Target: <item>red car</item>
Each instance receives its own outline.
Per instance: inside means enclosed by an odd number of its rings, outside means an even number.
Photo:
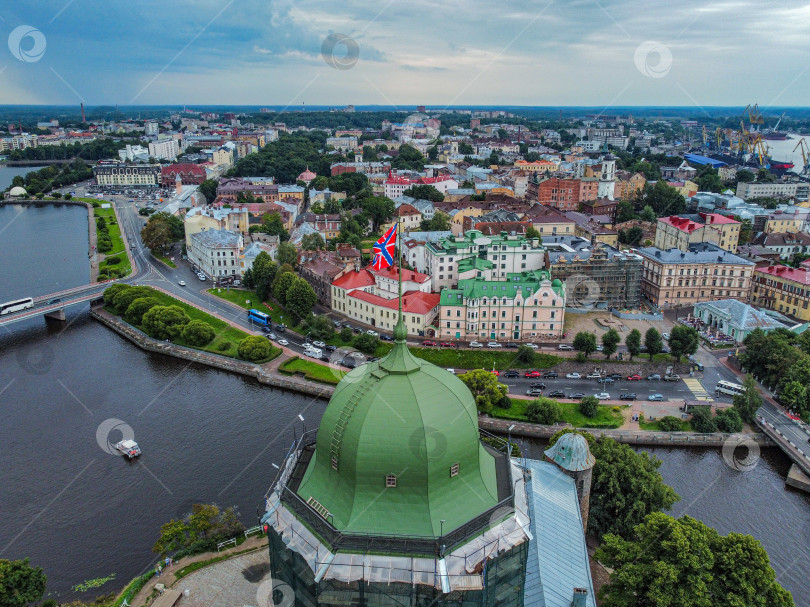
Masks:
[[[422,343],[423,346],[436,346],[439,345],[435,342],[428,340],[424,340]]]
[[[642,378],[640,374],[635,374],[630,376],[629,377],[628,375],[627,380],[632,381],[640,381]]]
[[[443,342],[442,344],[441,342],[441,347],[445,347],[454,348],[458,345],[452,342]]]
[[[528,378],[539,378],[542,374],[538,371],[530,371],[525,373],[525,377]]]
[[[492,369],[491,372],[492,373],[496,376],[499,376],[500,374],[498,370]]]

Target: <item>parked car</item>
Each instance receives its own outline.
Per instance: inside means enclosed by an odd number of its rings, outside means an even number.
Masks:
[[[620,395],[619,399],[622,400],[635,401],[637,396],[636,393],[625,393]]]
[[[380,339],[387,342],[391,342],[394,341],[393,337],[389,335],[385,334],[381,334],[380,337]]]
[[[355,334],[362,334],[363,332],[362,328],[356,327],[352,329]]]
[[[602,393],[597,393],[593,396],[599,400],[606,400],[610,399],[610,394],[606,392],[600,392]]]
[[[599,379],[601,378],[601,374],[597,372],[591,372],[586,375],[586,379]]]
[[[535,370],[536,371],[529,371],[525,373],[525,377],[528,378],[538,378],[542,375],[541,374],[540,372]],[[545,375],[542,377],[546,377]],[[555,376],[556,378],[556,373]]]
[[[530,384],[530,388],[546,389],[546,384],[542,382],[534,382]]]
[[[429,340],[423,340],[422,342],[422,346],[429,347],[433,347],[438,345],[437,342],[436,342]]]
[[[489,342],[487,345],[488,348],[502,348],[502,345],[497,342]]]
[[[287,326],[284,324],[279,324],[277,325],[276,326],[276,330],[279,332],[286,332]]]
[[[336,346],[332,345],[326,345],[324,349],[329,352],[333,352],[337,350]]]
[[[179,280],[178,284],[180,285],[178,286],[186,286],[186,284],[184,280]]]
[[[321,356],[320,360],[323,362],[330,362],[330,358],[328,354],[325,354]]]
[[[612,384],[616,381],[614,379],[609,377],[604,377],[606,378],[601,378],[597,380],[598,382],[603,384],[606,385]]]
[[[446,368],[445,370],[450,373],[455,375],[455,369],[453,368]]]
[[[556,390],[551,392],[547,395],[551,398],[566,398],[566,395],[564,391],[558,390]]]
[[[571,372],[573,373],[567,373],[566,375],[566,379],[581,379],[581,374],[576,372]]]
[[[558,346],[558,350],[562,350],[571,351],[574,349],[573,346],[572,346],[568,344],[559,344]]]
[[[317,347],[322,349],[326,347],[326,345],[324,342],[316,340],[312,342],[313,346]]]
[[[333,320],[335,321],[332,321],[334,326],[338,329],[341,328],[342,324],[341,321],[337,320]]]
[[[261,328],[262,332],[266,333],[270,333],[271,332],[271,328],[267,326],[265,326]]]
[[[580,399],[584,398],[585,394],[581,392],[575,392],[568,395],[569,400],[570,399]]]
[[[536,344],[530,343],[526,343],[525,346],[534,350],[538,349],[538,347]]]
[[[647,376],[647,380],[654,381],[661,380],[661,375],[656,373],[655,374],[651,374]]]
[[[496,377],[500,375],[500,372],[497,370],[493,368],[490,372],[496,376]]]
[[[349,356],[356,359],[363,359],[366,357],[363,353],[356,351],[352,352],[351,352]]]
[[[544,379],[554,379],[558,378],[558,373],[554,371],[549,371],[551,372],[546,372],[543,376]]]
[[[661,337],[665,340],[668,341],[670,340],[670,333],[662,333]]]
[[[600,344],[599,343],[596,347],[596,350],[599,352],[603,352],[604,350],[604,346]]]
[[[442,342],[440,347],[456,348],[457,346],[457,344],[453,342]]]
[[[677,374],[667,374],[669,375],[664,375],[663,380],[666,381],[678,381],[682,378]]]
[[[520,375],[518,371],[514,370],[510,370],[504,373],[504,378],[519,378]]]
[[[380,336],[379,335],[379,333],[373,330],[370,329],[366,331],[366,334],[376,337]]]
[[[271,331],[268,331],[266,337],[271,340],[276,340],[277,338],[276,334]]]
[[[343,359],[342,358],[341,364],[345,367],[350,369],[354,369],[357,365],[357,362],[351,357],[348,356]]]
[[[663,401],[664,399],[663,395],[658,393],[654,394],[649,395],[647,400],[652,401]]]
[[[206,277],[205,274],[201,273],[197,275],[200,281],[206,281]]]
[[[618,380],[622,379],[623,375],[618,373],[611,373],[613,374],[608,374],[607,377],[614,380]]]
[[[526,393],[529,396],[542,396],[542,390],[538,388],[529,388]]]
[[[640,381],[642,378],[643,377],[639,374],[635,374],[633,375],[627,376],[627,380],[630,381]]]
[[[470,343],[469,341],[469,347],[472,348],[481,348],[484,346],[479,342],[475,341],[471,341]]]

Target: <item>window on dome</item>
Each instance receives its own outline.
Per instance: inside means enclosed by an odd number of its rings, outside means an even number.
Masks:
[[[336,457],[332,457],[331,459],[331,463],[332,467],[334,470],[338,470],[338,460]]]
[[[451,478],[459,475],[459,463],[454,463],[450,468],[450,476]]]
[[[396,488],[397,484],[397,477],[394,475],[387,475],[386,478],[386,487],[389,488]]]

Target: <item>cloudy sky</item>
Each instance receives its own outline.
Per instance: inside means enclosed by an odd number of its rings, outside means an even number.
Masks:
[[[484,1],[480,0],[379,0],[375,2],[320,0],[141,0],[134,2],[87,0],[25,1],[0,4],[0,38],[10,44],[0,46],[0,104],[64,103],[109,104],[191,104],[332,105],[354,104],[409,105],[677,105],[698,106],[758,104],[762,107],[810,104],[810,4],[791,1],[716,1],[643,2],[639,0]]]

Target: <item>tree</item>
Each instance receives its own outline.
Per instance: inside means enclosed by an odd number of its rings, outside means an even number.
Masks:
[[[715,418],[715,423],[718,431],[726,433],[737,433],[742,431],[744,424],[737,410],[733,407],[731,408],[717,411]]]
[[[658,216],[653,208],[649,205],[645,205],[639,214],[639,219],[643,221],[648,222],[654,223],[658,220]]]
[[[432,202],[440,202],[444,201],[444,195],[432,185],[414,185],[404,191],[403,195],[412,197],[418,199],[428,200]]]
[[[276,254],[276,264],[281,265],[288,264],[294,268],[298,265],[298,252],[295,246],[288,242],[283,242],[278,245],[278,248]]]
[[[658,217],[680,214],[686,212],[686,205],[684,197],[674,188],[670,186],[661,178],[651,187],[647,184],[644,189],[644,204],[651,206]]]
[[[747,374],[742,384],[744,393],[735,395],[733,399],[733,404],[742,419],[747,422],[753,422],[756,415],[756,411],[763,405],[763,398],[757,387],[756,382],[752,375]]]
[[[607,359],[610,359],[611,355],[617,351],[619,343],[621,342],[621,338],[616,330],[611,328],[602,337],[603,353]]]
[[[182,335],[183,340],[188,344],[192,346],[199,347],[203,346],[211,342],[215,336],[215,330],[207,323],[200,320],[192,320],[183,328]]]
[[[458,376],[470,390],[474,397],[478,411],[483,412],[489,412],[498,400],[508,393],[508,388],[506,385],[499,383],[497,377],[489,371],[481,369],[477,369]]]
[[[141,231],[141,238],[145,246],[156,251],[164,252],[173,241],[171,228],[168,222],[159,220],[153,222],[154,214]]]
[[[591,354],[597,350],[596,335],[588,332],[579,332],[575,337],[573,344],[574,349],[583,353],[586,358]]]
[[[385,196],[373,196],[363,199],[362,204],[363,211],[371,219],[373,226],[373,231],[376,232],[381,224],[390,220],[393,216],[396,210],[394,202]]]
[[[286,305],[287,297],[290,288],[293,282],[298,277],[292,272],[285,272],[278,275],[273,288],[273,293],[274,297],[282,306]]]
[[[633,329],[628,335],[625,340],[625,345],[630,355],[630,359],[632,362],[633,357],[639,355],[641,351],[641,334],[639,330]]]
[[[316,232],[311,234],[304,235],[301,242],[301,248],[306,251],[319,250],[323,250],[326,248],[326,244],[321,234]]]
[[[189,317],[181,307],[173,305],[171,306],[154,306],[143,315],[142,322],[143,329],[152,337],[163,340],[176,338],[181,335],[184,328],[190,321]]]
[[[605,535],[594,557],[613,570],[610,581],[599,593],[603,607],[706,607],[717,605],[756,607],[792,607],[794,603],[789,593],[778,584],[766,552],[752,536],[735,533],[723,536],[703,523],[688,516],[677,519],[657,511],[649,515],[624,538],[614,534]]]
[[[345,343],[350,343],[353,338],[353,332],[351,328],[347,327],[344,327],[340,330],[339,335],[340,339]]]
[[[736,171],[735,178],[736,183],[750,183],[755,180],[755,176],[753,172],[747,169],[741,169]]]
[[[264,337],[251,335],[243,339],[239,342],[237,350],[238,356],[244,360],[254,362],[263,360],[269,357],[271,350],[270,342]]]
[[[662,339],[660,334],[654,327],[650,327],[645,334],[645,340],[644,344],[651,361],[655,355],[661,352],[663,345]]]
[[[562,419],[562,411],[558,402],[547,398],[541,398],[536,400],[529,402],[526,408],[526,415],[530,422],[546,425],[551,425]]]
[[[213,203],[217,196],[217,190],[218,184],[216,180],[212,179],[206,179],[199,185],[198,189],[205,198],[209,204]]]
[[[279,212],[275,212],[271,213],[265,213],[262,217],[262,222],[259,230],[270,235],[279,236],[280,241],[285,241],[289,239],[289,234],[284,226],[283,221]]]
[[[659,421],[659,426],[662,431],[680,431],[683,429],[683,425],[681,421],[676,417],[670,415],[662,417]]]
[[[255,290],[261,301],[266,301],[271,295],[273,283],[277,273],[278,267],[267,252],[263,251],[256,256],[250,271],[249,284],[247,280],[243,281],[247,287]]]
[[[436,210],[433,216],[430,220],[423,220],[421,223],[420,228],[425,231],[446,231],[450,230],[451,220],[450,216],[442,211]]]
[[[691,424],[696,432],[705,433],[711,433],[716,432],[717,428],[715,420],[711,415],[711,410],[709,406],[700,406],[693,409]]]
[[[424,166],[424,159],[422,155],[415,147],[406,144],[401,146],[398,151],[397,156],[391,164],[393,169],[408,169],[417,171],[421,171]]]
[[[530,364],[534,361],[535,355],[534,350],[525,344],[521,344],[518,348],[516,355],[516,360],[522,363],[526,364]]]
[[[113,305],[114,299],[117,294],[125,290],[132,288],[131,286],[125,283],[116,283],[106,288],[103,295],[104,301],[106,305],[111,306]]]
[[[779,400],[784,406],[798,414],[802,415],[808,412],[808,390],[806,386],[797,381],[791,381],[786,383],[779,393]]]
[[[695,353],[699,345],[699,335],[696,329],[683,325],[675,325],[671,331],[669,342],[672,355],[679,363],[683,355],[690,355]]]
[[[598,411],[599,402],[597,398],[593,396],[586,396],[580,401],[579,406],[579,412],[589,418],[595,417]]]
[[[542,236],[538,230],[532,225],[527,228],[526,233],[526,239],[539,239],[542,243]]]
[[[635,210],[632,203],[628,201],[620,201],[617,205],[615,223],[621,223],[632,220],[636,218]]]
[[[327,316],[310,314],[304,320],[302,324],[303,332],[310,337],[317,340],[326,341],[334,337],[335,331],[333,323]]]
[[[311,285],[305,279],[296,276],[291,283],[285,299],[285,306],[296,324],[302,319],[311,314],[314,306],[317,302],[317,296]]]
[[[41,567],[31,567],[29,558],[19,560],[13,560],[0,559],[0,607],[24,607],[41,599],[45,592],[47,579]]]
[[[619,230],[618,239],[620,243],[633,247],[637,247],[641,245],[641,241],[644,235],[644,230],[638,226],[634,226],[624,230],[625,229]]]
[[[121,315],[125,314],[131,303],[136,299],[140,297],[149,297],[154,295],[154,292],[148,287],[142,287],[132,287],[118,291],[113,300],[113,305],[117,314]]]
[[[360,351],[372,356],[379,346],[380,342],[379,337],[364,333],[363,333],[354,338],[353,345]]]
[[[150,216],[149,222],[164,222],[170,227],[172,241],[177,241],[185,238],[185,229],[183,220],[178,216],[170,214],[167,212],[158,212]]]
[[[160,305],[160,301],[154,297],[140,297],[134,300],[127,308],[124,315],[124,319],[129,323],[133,325],[140,325],[144,314],[154,307]]]

